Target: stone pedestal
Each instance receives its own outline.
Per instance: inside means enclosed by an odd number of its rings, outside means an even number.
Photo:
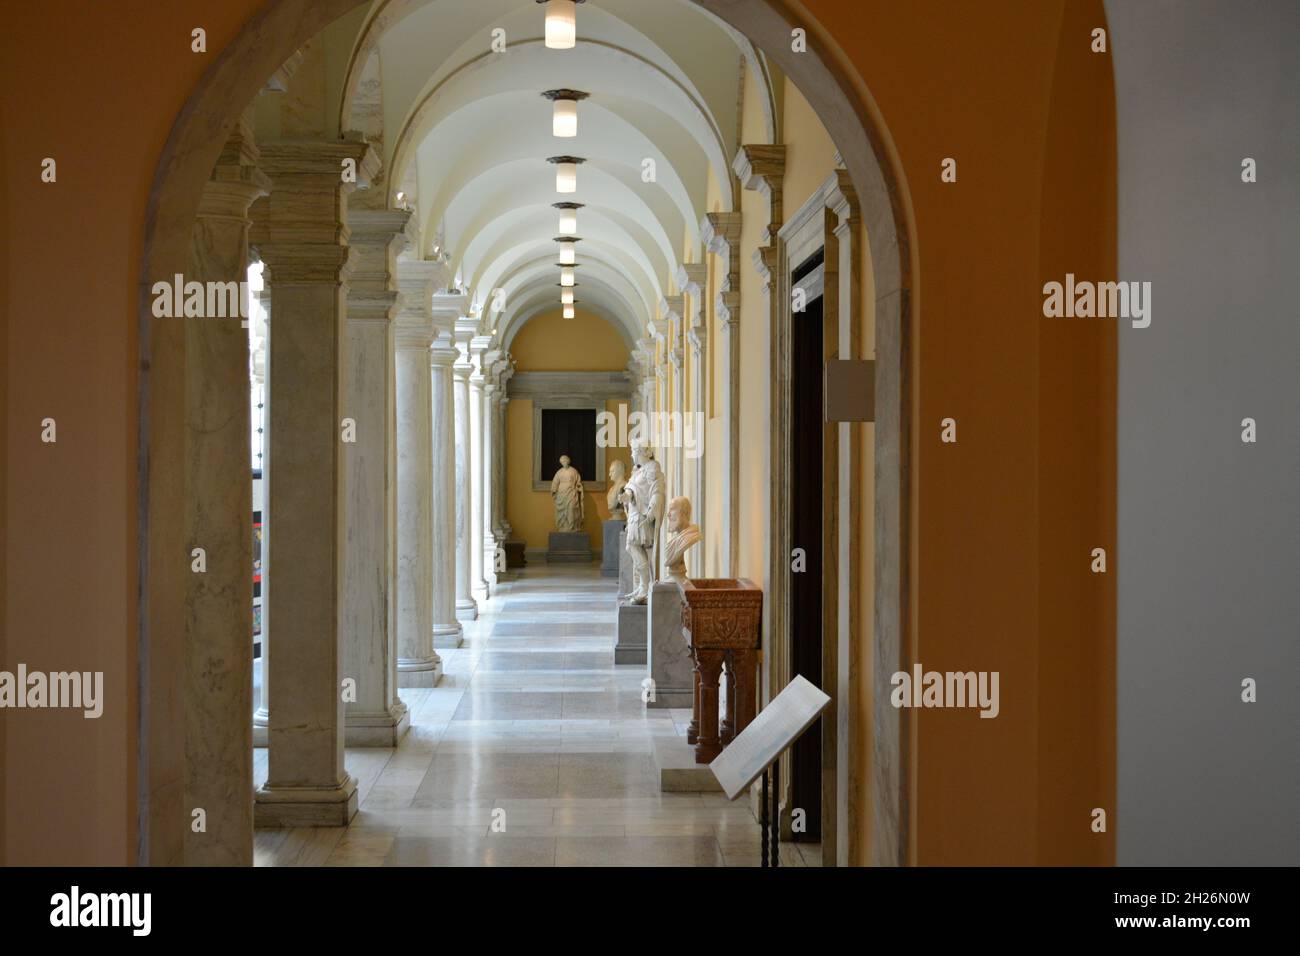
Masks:
[[[549,545],[546,558],[547,563],[590,563],[593,559],[589,538],[585,532],[550,532],[549,537]]]
[[[601,573],[603,577],[620,577],[623,536],[625,534],[626,522],[621,519],[612,519],[603,521],[603,529],[602,560]]]
[[[617,628],[617,640],[615,650],[615,664],[647,664],[647,635],[648,605],[620,604],[618,609]]]
[[[649,708],[691,708],[694,700],[694,666],[682,627],[682,608],[684,600],[681,587],[674,581],[654,583],[648,601],[648,676],[653,682],[654,694],[646,703]]]
[[[709,764],[726,745],[748,725],[756,710],[757,664],[761,635],[762,591],[750,581],[743,579],[695,579],[687,581],[684,587],[683,625],[696,667],[693,716],[687,735],[688,742],[696,744],[696,763]],[[719,682],[725,665],[728,673],[725,724],[720,719]]]
[[[626,547],[626,528],[619,532],[618,541],[619,569],[619,586],[617,600],[621,605],[633,589],[633,561]]]

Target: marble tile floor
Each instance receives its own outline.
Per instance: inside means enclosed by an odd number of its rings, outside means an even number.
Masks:
[[[719,794],[666,794],[659,791],[652,753],[656,737],[684,736],[690,710],[648,710],[639,697],[643,666],[614,666],[616,581],[600,577],[598,568],[542,565],[501,584],[491,600],[480,604],[479,620],[465,623],[465,645],[442,651],[445,675],[438,688],[400,691],[412,714],[412,729],[396,749],[348,749],[346,766],[359,780],[359,811],[349,827],[256,831],[256,865],[403,866],[758,866],[760,830],[746,800],[731,802]],[[817,846],[782,844],[782,866],[819,865]],[[256,749],[255,783],[266,779],[266,750]]]

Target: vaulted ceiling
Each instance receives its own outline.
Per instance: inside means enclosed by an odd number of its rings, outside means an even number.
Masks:
[[[644,336],[681,263],[699,260],[699,230],[713,176],[717,209],[730,211],[737,195],[730,164],[738,148],[741,64],[758,56],[746,40],[689,0],[595,0],[577,6],[577,48],[557,51],[544,46],[544,7],[530,0],[379,0],[334,31],[317,85],[337,107],[335,131],[359,131],[375,144],[384,161],[383,187],[388,205],[412,208],[419,230],[420,253],[427,258],[444,257],[472,304],[482,332],[507,345],[525,321],[559,305],[558,201],[578,202],[577,282],[580,306],[612,322],[630,346]],[[540,94],[563,87],[590,94],[578,107],[578,136],[557,139],[552,132],[552,105]],[[576,194],[558,195],[551,156],[582,156]]]

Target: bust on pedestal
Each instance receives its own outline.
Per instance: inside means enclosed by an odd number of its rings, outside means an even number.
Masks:
[[[622,491],[626,484],[626,467],[622,459],[616,459],[609,465],[607,503],[611,517],[603,522],[602,577],[620,577],[621,558],[624,546],[622,537],[626,526],[626,515],[621,498]]]
[[[683,587],[687,582],[685,552],[702,539],[699,527],[691,523],[692,507],[687,497],[676,497],[669,503],[667,512],[665,556],[667,567],[666,580],[652,584],[649,600],[649,638],[648,661],[650,693],[645,695],[648,707],[692,707],[694,702],[694,665],[682,625],[684,595]]]

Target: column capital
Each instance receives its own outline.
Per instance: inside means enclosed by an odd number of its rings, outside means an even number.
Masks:
[[[707,350],[707,333],[705,329],[699,326],[695,326],[687,334],[687,339],[691,347],[694,358],[697,363],[701,361]]]
[[[703,293],[703,290],[707,283],[707,265],[702,262],[680,264],[677,270],[675,280],[680,291],[691,296],[697,304]]]
[[[703,218],[700,225],[701,243],[707,251],[720,255],[732,254],[740,241],[742,222],[742,215],[740,211],[707,213]]]
[[[838,236],[854,223],[860,220],[860,208],[856,191],[846,171],[838,168],[835,172],[835,184],[826,192],[826,207],[837,216],[838,223],[834,230]]]
[[[434,324],[437,330],[446,334],[449,339],[454,339],[457,320],[467,311],[469,303],[467,294],[461,293],[435,292],[432,296],[431,307]]]
[[[453,368],[460,355],[455,344],[448,335],[434,328],[433,339],[433,345],[429,345],[429,368]]]
[[[782,145],[742,145],[733,162],[733,169],[743,188],[756,191],[768,198],[770,212],[767,230],[769,241],[773,240],[783,223],[783,181],[785,170],[786,147]]]
[[[684,310],[684,296],[679,294],[678,295],[666,296],[662,297],[659,304],[659,310],[662,318],[678,321],[681,321]]]
[[[272,142],[261,147],[259,164],[273,184],[270,194],[258,203],[250,239],[280,285],[347,281],[349,231],[345,203],[346,194],[358,185],[367,183],[377,166],[378,158],[365,141],[340,140],[336,141]],[[357,183],[343,181],[344,161],[351,159],[356,165]]]

